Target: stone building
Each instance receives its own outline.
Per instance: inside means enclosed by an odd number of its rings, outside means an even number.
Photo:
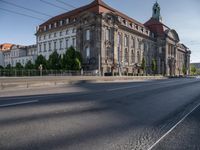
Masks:
[[[1,51],[0,56],[2,59],[2,66],[5,67],[9,65],[12,65],[10,66],[15,67],[16,65],[16,63],[21,63],[22,67],[23,65],[24,67],[29,60],[33,63],[34,63],[37,57],[37,50],[36,45],[24,46],[19,45],[15,45],[13,44],[12,46],[3,51]]]
[[[62,55],[70,45],[75,47],[77,51],[81,52],[83,59],[83,66],[84,70],[98,70],[99,73],[103,75],[110,72],[117,74],[129,73],[130,74],[153,74],[153,73],[173,76],[181,74],[180,71],[184,65],[189,73],[190,52],[188,48],[182,44],[179,43],[179,37],[175,30],[171,29],[162,23],[162,19],[160,13],[160,5],[156,2],[153,7],[153,13],[151,19],[144,24],[141,23],[131,18],[106,4],[101,0],[94,0],[92,3],[63,14],[53,17],[39,26],[36,33],[38,54],[43,54],[47,59],[51,53],[55,50]],[[152,70],[152,62],[154,59],[156,63],[156,72]],[[144,65],[146,69],[143,69]]]

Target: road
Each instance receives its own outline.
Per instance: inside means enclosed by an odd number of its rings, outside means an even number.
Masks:
[[[199,138],[199,134],[193,133],[200,133],[199,128],[200,124],[198,116],[200,110],[199,106],[200,102],[200,80],[194,79],[172,79],[170,80],[163,80],[139,82],[92,83],[78,84],[71,87],[62,87],[67,91],[68,88],[75,91],[66,93],[65,92],[55,93],[51,90],[52,94],[41,94],[29,96],[0,97],[0,149],[3,150],[91,150],[132,150],[168,149],[169,143],[171,147],[178,149],[180,143],[187,142],[181,145],[182,149],[190,147],[190,149],[200,149]],[[185,140],[180,140],[182,136]],[[188,140],[188,138],[193,138],[193,140]],[[21,93],[22,96],[24,91],[20,91]]]

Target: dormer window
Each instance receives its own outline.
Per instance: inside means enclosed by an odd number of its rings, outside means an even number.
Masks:
[[[61,19],[60,21],[60,26],[64,25],[63,24],[63,21]]]
[[[70,23],[69,22],[69,18],[66,19],[66,24]]]
[[[124,18],[123,22],[125,26],[126,24],[126,20]]]

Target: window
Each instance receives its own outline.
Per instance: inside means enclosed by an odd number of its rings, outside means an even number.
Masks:
[[[73,44],[72,42],[74,49],[76,46],[76,38],[73,38]]]
[[[72,33],[76,33],[76,29],[74,28],[73,27]]]
[[[105,36],[106,41],[110,41],[110,29],[106,29],[106,38]]]
[[[133,64],[135,61],[135,57],[134,50],[132,50],[131,53],[131,58]]]
[[[90,40],[90,30],[88,30],[90,29],[86,30],[86,40]]]
[[[86,58],[89,59],[90,57],[90,48],[88,47],[86,47]]]
[[[46,39],[46,35],[44,35],[44,41]]]
[[[70,40],[66,39],[66,49],[70,48],[69,47],[69,41]]]
[[[128,37],[129,36],[125,35],[124,42],[125,47],[128,47]]]
[[[62,48],[62,40],[60,40],[60,51]]]
[[[57,23],[55,21],[54,25],[55,29],[57,27]]]
[[[57,35],[55,31],[54,36],[55,38]]]
[[[69,31],[67,28],[66,33],[67,36],[69,32]]]
[[[41,43],[39,46],[39,52],[41,52]]]
[[[124,55],[124,62],[128,62],[128,50],[129,49],[125,48]]]
[[[41,41],[41,36],[39,36],[39,41]]]
[[[51,38],[51,34],[49,34],[49,40]]]
[[[46,52],[46,44],[44,42],[44,52]]]
[[[60,36],[62,36],[62,30],[60,33]]]
[[[135,40],[132,36],[132,48],[135,48]]]
[[[51,29],[51,24],[49,24],[49,29]]]
[[[70,23],[69,22],[69,18],[66,19],[66,24]]]
[[[63,24],[63,21],[61,19],[60,21],[60,26],[64,25]]]
[[[51,43],[49,41],[49,51],[51,51]]]
[[[54,41],[54,49],[56,52],[56,41]]]

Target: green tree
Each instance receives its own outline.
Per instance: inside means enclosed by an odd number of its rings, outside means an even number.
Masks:
[[[25,68],[26,69],[34,69],[34,65],[30,60],[26,63]]]
[[[156,71],[157,71],[157,67],[156,60],[154,59],[152,59],[151,69],[154,75],[155,75]]]
[[[20,62],[17,62],[15,66],[15,69],[20,69],[18,70],[23,69],[23,67]]]
[[[146,67],[146,62],[144,56],[142,59],[141,69],[143,70],[143,73],[145,73]]]
[[[193,64],[191,67],[191,71],[192,75],[195,75],[196,71],[197,71],[195,66]]]
[[[186,67],[185,66],[184,64],[182,67],[182,71],[183,75],[186,75],[187,71]]]
[[[62,62],[62,67],[63,69],[72,70],[80,70],[81,68],[82,62],[82,58],[80,52],[74,51],[76,50],[72,47],[71,47],[68,49],[67,50],[63,57]]]
[[[38,69],[41,64],[43,67],[43,69],[47,69],[47,61],[45,57],[41,55],[39,55],[35,61],[35,69]]]
[[[12,69],[12,68],[11,64],[9,64],[4,68],[7,69]]]
[[[50,69],[57,70],[61,69],[61,56],[55,51],[49,56],[48,63],[48,68]]]
[[[4,69],[4,67],[0,65],[0,69]]]

